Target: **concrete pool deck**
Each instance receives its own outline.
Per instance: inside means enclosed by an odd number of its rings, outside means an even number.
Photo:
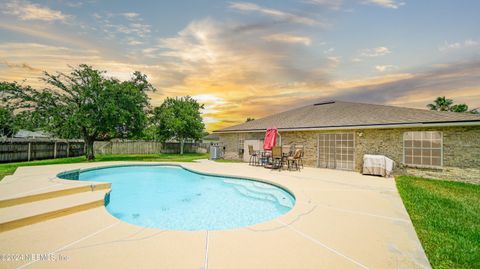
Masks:
[[[218,269],[289,268],[431,268],[397,190],[393,179],[367,176],[352,172],[313,168],[306,168],[300,171],[274,171],[241,163],[220,163],[202,160],[194,163],[173,163],[200,172],[253,178],[278,184],[290,190],[296,196],[296,204],[290,212],[274,220],[243,228],[220,231],[174,231],[134,226],[113,217],[103,206],[96,205],[56,216],[48,216],[48,220],[0,231],[0,268],[173,268]],[[14,219],[16,215],[29,210],[42,212],[49,208],[56,209],[60,204],[78,205],[96,202],[109,190],[104,187],[90,186],[93,182],[71,181],[55,178],[58,173],[74,169],[127,164],[154,164],[151,162],[104,162],[23,167],[0,182],[0,200],[13,199],[25,196],[34,196],[33,201],[0,207],[0,219]],[[39,256],[32,260],[22,255],[51,253],[50,259],[42,262]],[[70,193],[45,199],[45,193],[60,191],[70,189]],[[71,188],[90,187],[90,191],[71,191]]]

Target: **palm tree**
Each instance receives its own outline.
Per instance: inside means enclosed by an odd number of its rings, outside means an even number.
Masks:
[[[442,111],[451,111],[451,105],[453,104],[453,100],[451,99],[446,99],[446,97],[444,96],[442,97],[437,97],[434,101],[434,103],[431,103],[426,106],[431,110]]]
[[[468,105],[467,105],[463,103],[461,104],[457,104],[452,106],[450,110],[453,112],[467,112],[468,110]]]

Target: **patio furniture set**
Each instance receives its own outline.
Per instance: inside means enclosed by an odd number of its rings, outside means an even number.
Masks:
[[[254,150],[252,145],[248,145],[249,154],[250,156],[249,161],[249,165],[260,166],[270,169],[275,169],[282,170],[285,166],[289,170],[300,170],[300,168],[303,168],[303,160],[304,150],[303,145],[278,146],[274,146],[271,150]]]

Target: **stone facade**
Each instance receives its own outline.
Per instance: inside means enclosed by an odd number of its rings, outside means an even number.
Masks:
[[[330,132],[355,133],[355,170],[361,172],[363,164],[363,154],[377,154],[384,155],[394,160],[396,165],[395,174],[403,174],[427,177],[480,183],[480,126],[473,126],[471,127],[453,127],[419,128],[366,129],[327,131],[298,131],[280,132],[282,145],[293,144],[303,144],[305,149],[304,160],[306,166],[316,167],[318,156],[318,134]],[[410,167],[403,164],[403,134],[409,131],[441,131],[443,134],[443,167],[434,168]],[[241,160],[242,156],[239,150],[239,139],[263,139],[264,133],[232,133],[230,134],[220,134],[220,142],[222,142],[225,148],[225,158]]]

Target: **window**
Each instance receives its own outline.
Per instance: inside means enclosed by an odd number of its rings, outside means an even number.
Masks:
[[[404,164],[408,165],[421,166],[432,166],[436,167],[443,166],[443,149],[442,132],[430,131],[426,131],[424,132],[405,132],[403,140],[404,140]]]
[[[323,133],[318,135],[318,160],[317,167],[350,170],[354,170],[354,153],[355,149],[354,140],[354,133]]]
[[[241,134],[238,134],[238,150],[240,154],[242,154],[244,149],[244,146],[245,136],[242,132]]]

